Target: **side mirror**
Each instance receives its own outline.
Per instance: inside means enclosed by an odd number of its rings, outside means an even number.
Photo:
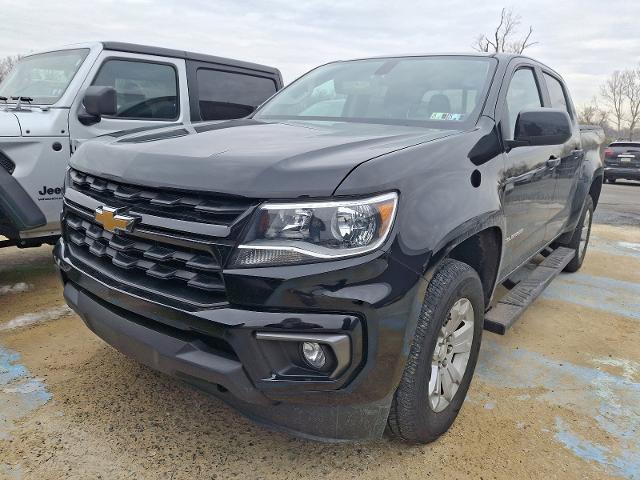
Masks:
[[[92,86],[87,88],[83,100],[84,110],[86,113],[79,114],[79,119],[83,124],[88,125],[100,122],[102,115],[115,115],[117,112],[117,96],[116,91],[113,87],[103,86]]]
[[[567,112],[562,109],[539,108],[520,111],[516,121],[514,139],[508,143],[511,148],[519,146],[526,146],[559,145],[564,143],[572,137],[572,125],[571,120]]]

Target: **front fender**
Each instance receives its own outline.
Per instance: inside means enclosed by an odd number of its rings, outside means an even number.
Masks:
[[[394,229],[396,237],[398,260],[420,274],[425,275],[433,264],[438,262],[453,248],[469,236],[486,228],[496,226],[505,231],[501,194],[503,188],[504,156],[497,148],[485,153],[481,162],[471,160],[471,154],[493,129],[493,122],[484,121],[482,126],[473,130],[388,154],[362,163],[351,172],[337,188],[335,195],[361,195],[393,190],[399,191],[398,212]]]
[[[18,232],[23,230],[27,230],[40,227],[46,224],[45,216],[32,199],[13,176],[0,167],[0,213],[4,214],[13,228]]]

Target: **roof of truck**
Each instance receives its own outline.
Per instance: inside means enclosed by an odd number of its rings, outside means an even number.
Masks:
[[[70,45],[41,52],[36,52],[35,54],[72,48],[94,48],[101,45],[104,50],[132,53],[144,55],[151,55],[192,60],[202,62],[219,64],[238,67],[275,75],[280,75],[279,69],[265,65],[228,58],[181,50],[145,45],[112,41],[101,41]]]
[[[559,76],[559,73],[544,63],[532,57],[523,54],[503,52],[447,52],[417,53],[393,54],[366,57],[360,57],[333,61],[329,63],[376,59],[395,58],[421,57],[438,56],[462,56],[471,57],[494,58],[503,63],[507,63],[515,58],[522,58],[535,63],[543,67]]]

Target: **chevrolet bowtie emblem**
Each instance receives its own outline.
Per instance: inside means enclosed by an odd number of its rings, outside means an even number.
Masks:
[[[95,220],[102,225],[104,229],[112,233],[116,233],[116,231],[129,232],[132,230],[136,221],[136,218],[129,216],[118,214],[117,209],[103,206],[97,208],[95,212]]]

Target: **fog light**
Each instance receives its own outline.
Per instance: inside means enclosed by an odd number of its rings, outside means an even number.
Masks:
[[[324,351],[322,347],[319,343],[313,342],[302,342],[302,352],[305,360],[312,368],[320,369],[324,367],[326,363],[326,356]]]

